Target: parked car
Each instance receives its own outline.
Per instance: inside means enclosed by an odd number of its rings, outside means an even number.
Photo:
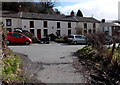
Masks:
[[[6,37],[7,41],[6,42],[7,44],[16,43],[23,43],[28,45],[32,43],[32,40],[28,37],[20,33],[14,32],[9,32]]]
[[[86,37],[82,35],[69,35],[68,38],[68,43],[71,44],[86,44],[87,42]]]

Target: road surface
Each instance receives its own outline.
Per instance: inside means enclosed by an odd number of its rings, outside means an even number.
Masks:
[[[71,45],[61,44],[53,42],[49,43],[51,44],[39,44],[23,45],[23,46],[21,45],[9,46],[11,50],[12,49],[15,52],[21,53],[27,55],[28,55],[29,59],[33,62],[39,62],[43,64],[43,68],[45,69],[39,71],[36,75],[37,79],[41,80],[42,82],[49,83],[85,83],[86,81],[84,77],[79,73],[75,72],[76,68],[75,70],[72,65],[73,61],[73,57],[74,58],[76,57],[72,55],[72,53],[81,48],[85,46],[83,45]],[[34,70],[36,70],[35,68]]]

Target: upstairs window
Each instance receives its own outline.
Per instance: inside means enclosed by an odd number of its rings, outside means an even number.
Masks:
[[[47,25],[47,21],[45,21],[44,20],[43,25],[46,29],[48,26]]]
[[[10,19],[6,19],[6,26],[12,26],[12,20]]]
[[[30,21],[30,28],[34,28],[34,21]]]
[[[84,28],[88,29],[87,28],[87,23],[84,23]]]
[[[72,23],[68,22],[68,28],[71,28],[71,24]]]
[[[60,28],[60,22],[57,22],[57,28]]]
[[[93,24],[93,28],[96,28],[96,24],[94,22]]]

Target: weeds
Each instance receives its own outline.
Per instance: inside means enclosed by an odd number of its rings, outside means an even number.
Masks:
[[[92,85],[118,85],[120,84],[120,67],[119,69],[120,65],[120,52],[119,50],[115,48],[114,51],[113,50],[113,47],[108,47],[110,48],[105,47],[101,50],[97,50],[94,48],[91,47],[93,46],[87,46],[81,49],[76,52],[78,56],[80,62],[83,61],[81,62],[85,62],[85,67],[87,67],[86,70],[87,68],[89,71],[89,75],[91,78],[90,82],[91,84]],[[91,70],[95,70],[93,71],[95,72],[91,72],[91,71]],[[112,55],[111,53],[113,51],[113,53]],[[112,56],[111,58],[108,56]]]
[[[15,82],[17,82],[25,80],[21,77],[21,70],[20,65],[21,67],[21,61],[19,56],[13,55],[8,57],[3,58],[3,62],[2,71],[2,75],[3,81],[9,83],[17,81]]]

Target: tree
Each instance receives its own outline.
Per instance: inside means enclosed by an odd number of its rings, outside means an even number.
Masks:
[[[11,11],[19,12],[18,7],[19,9],[20,4],[21,6],[22,12],[30,12],[39,13],[52,14],[54,10],[53,11],[53,6],[54,8],[56,3],[49,0],[50,1],[42,2],[3,2],[2,6],[2,10]],[[61,13],[55,12],[53,13],[59,14]]]
[[[60,14],[60,11],[57,9],[55,9],[55,12],[56,14]]]
[[[77,16],[83,17],[83,15],[81,11],[79,10],[78,9]]]

